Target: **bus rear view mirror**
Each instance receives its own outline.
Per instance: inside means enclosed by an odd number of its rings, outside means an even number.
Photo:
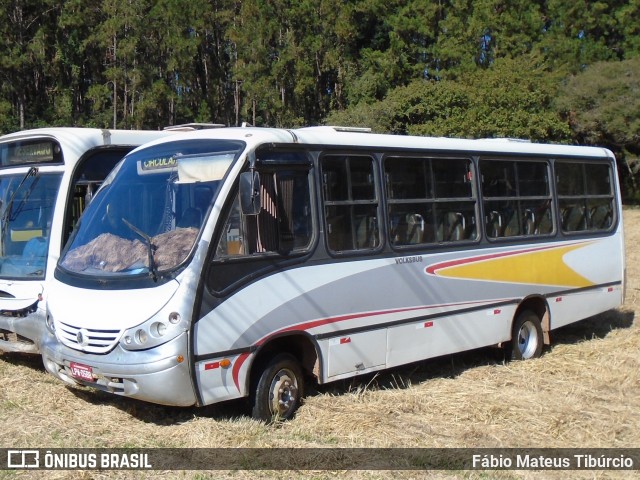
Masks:
[[[258,172],[255,171],[245,172],[240,175],[240,181],[239,185],[241,210],[244,215],[258,215],[261,209],[260,186],[260,178]]]

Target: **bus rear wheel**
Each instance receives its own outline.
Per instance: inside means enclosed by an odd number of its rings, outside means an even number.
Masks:
[[[253,391],[252,404],[252,418],[267,422],[280,419],[285,420],[291,419],[300,404],[304,393],[304,378],[298,361],[291,354],[279,354],[272,358],[262,370]]]
[[[511,356],[512,360],[523,360],[541,357],[543,346],[543,335],[540,317],[530,310],[524,310],[517,316],[512,328],[512,340],[510,344]]]

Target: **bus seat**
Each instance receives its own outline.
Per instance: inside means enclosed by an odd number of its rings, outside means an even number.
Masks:
[[[533,235],[536,231],[536,217],[535,212],[531,209],[526,209],[524,213],[523,224],[523,235]]]
[[[27,242],[22,253],[22,257],[27,259],[44,258],[47,256],[47,241],[45,237],[39,236],[31,239]]]
[[[390,212],[389,216],[390,226],[390,234],[391,240],[393,244],[402,244],[406,235],[407,230],[407,226],[403,216],[396,213],[392,214]]]
[[[365,248],[375,248],[377,245],[377,236],[376,217],[373,216],[364,215],[356,218],[356,248],[360,249]]]
[[[508,237],[521,235],[519,220],[518,215],[514,212],[510,210],[509,216],[503,231],[503,236]]]
[[[477,235],[476,226],[475,215],[471,214],[470,219],[470,221],[466,222],[467,226],[465,230],[465,239],[475,239]]]
[[[547,234],[553,232],[553,225],[552,221],[551,212],[547,201],[545,205],[537,209],[537,210],[534,214],[535,221],[533,234]]]
[[[585,220],[586,220],[585,215],[584,207],[580,206],[574,206],[566,208],[563,212],[562,221],[563,230],[568,231],[580,231],[586,229]]]
[[[348,250],[352,248],[350,237],[347,231],[345,219],[343,215],[337,215],[326,217],[328,244],[329,248],[334,251],[339,251]]]
[[[600,205],[599,206],[593,207],[590,212],[591,227],[595,229],[605,229],[611,226],[612,220],[612,213],[608,205]]]
[[[449,212],[448,216],[450,221],[449,240],[455,241],[465,240],[466,222],[465,218],[462,213],[458,212]]]
[[[438,230],[438,239],[441,241],[457,241],[465,239],[466,221],[464,215],[459,212],[446,212]]]
[[[425,223],[422,215],[416,213],[406,214],[406,218],[407,230],[406,239],[405,243],[410,244],[415,244],[422,243],[424,235],[425,227]]]
[[[497,238],[503,236],[503,221],[502,216],[500,212],[494,210],[490,212],[488,216],[487,227],[487,235],[491,238]]]

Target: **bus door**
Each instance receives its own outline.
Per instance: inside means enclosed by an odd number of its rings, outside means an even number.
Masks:
[[[195,378],[200,397],[205,404],[226,396],[237,395],[238,388],[230,378],[230,372],[223,369],[215,371],[205,370],[217,353],[253,349],[266,337],[274,335],[284,324],[273,323],[266,310],[272,301],[289,291],[296,291],[292,284],[284,288],[272,286],[284,269],[294,269],[306,261],[314,243],[314,216],[312,212],[312,192],[311,161],[305,152],[279,151],[270,150],[257,153],[255,176],[256,180],[256,208],[248,214],[241,200],[239,178],[225,202],[213,241],[212,258],[205,271],[205,285],[199,312],[194,327]],[[277,322],[290,322],[297,319],[283,316]],[[206,194],[195,190],[195,196]],[[272,298],[268,303],[263,298]]]

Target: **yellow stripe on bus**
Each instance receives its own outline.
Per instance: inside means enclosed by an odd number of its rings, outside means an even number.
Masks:
[[[569,287],[585,287],[595,285],[591,281],[579,274],[565,263],[563,257],[570,252],[585,246],[585,244],[581,244],[528,252],[475,261],[468,263],[446,267],[437,270],[436,275],[453,278],[494,281],[512,283],[551,285],[559,285]]]

